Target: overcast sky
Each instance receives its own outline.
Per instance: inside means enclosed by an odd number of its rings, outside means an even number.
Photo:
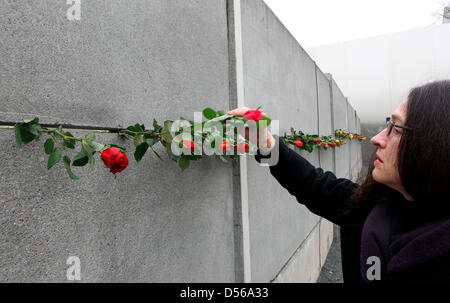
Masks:
[[[442,13],[442,9],[446,4],[450,5],[450,0],[321,0],[264,0],[271,9],[296,39],[304,48],[343,41],[369,37],[413,29],[430,25],[442,23],[442,17],[436,14]]]

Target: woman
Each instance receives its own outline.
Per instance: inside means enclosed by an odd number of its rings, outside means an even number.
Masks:
[[[272,148],[279,148],[279,161],[270,167],[270,171],[276,180],[312,212],[327,219],[340,226],[342,263],[344,282],[450,282],[450,201],[449,197],[450,89],[450,80],[431,83],[411,90],[406,101],[397,108],[387,122],[387,127],[370,140],[377,149],[365,179],[360,186],[347,179],[337,177],[331,172],[325,172],[320,168],[316,168],[267,130],[258,144],[259,150],[255,158],[259,163],[262,158],[269,158]],[[227,112],[231,115],[243,116],[250,108],[243,107]]]

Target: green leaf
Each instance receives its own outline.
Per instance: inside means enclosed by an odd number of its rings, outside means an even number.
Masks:
[[[25,119],[22,121],[26,124],[35,124],[39,122],[39,121],[38,117],[33,118],[35,119]]]
[[[83,166],[87,164],[88,162],[88,157],[84,152],[82,149],[75,157],[73,161],[73,166]]]
[[[63,143],[63,147],[67,147],[68,148],[73,149],[75,148],[75,144],[76,144],[75,140],[71,139],[65,139]],[[64,135],[67,136],[73,137],[73,135],[69,132],[65,132]]]
[[[181,156],[181,158],[179,160],[179,165],[181,168],[183,172],[187,167],[188,169],[190,162],[190,161],[187,157],[183,156]]]
[[[162,137],[164,141],[168,144],[170,144],[171,143],[173,138],[170,133],[170,130],[173,123],[173,121],[167,120],[165,121],[164,122],[164,126],[162,130]]]
[[[53,139],[50,138],[46,140],[44,144],[45,153],[49,155],[51,154],[54,149],[54,143]]]
[[[105,146],[106,145],[96,142],[91,142],[89,145],[92,149],[99,152],[103,150]]]
[[[93,155],[94,151],[84,139],[82,142],[82,148],[84,152],[88,157],[88,161],[90,165],[88,172],[90,172],[93,170],[95,161]]]
[[[267,116],[264,116],[260,119],[262,120],[256,121],[256,124],[259,129],[259,127],[260,121],[265,120],[263,121],[267,121],[266,124],[266,126],[269,126],[271,122],[271,119],[266,117]]]
[[[23,127],[27,130],[26,131],[33,135],[33,139],[39,139],[40,135],[40,129],[39,125],[33,124],[28,124]]]
[[[144,140],[143,135],[135,135],[134,139],[133,140],[134,146],[137,148],[140,144],[144,142]]]
[[[160,125],[159,126],[157,122],[154,118],[153,120],[153,124],[154,130],[155,132],[159,132],[162,128]]]
[[[58,148],[55,148],[50,155],[49,159],[48,160],[47,167],[49,171],[54,165],[60,161],[62,153],[62,150]]]
[[[127,127],[127,130],[129,130],[133,132],[142,132],[144,131],[143,128],[144,125],[135,124],[135,125]]]
[[[222,115],[224,116],[217,117],[206,122],[204,126],[206,128],[208,128],[214,125],[219,122],[227,119],[234,116],[229,115]]]
[[[20,148],[22,145],[22,143],[27,143],[35,139],[38,139],[40,134],[34,126],[29,124],[17,123],[14,128],[15,131],[16,141]]]
[[[210,120],[217,117],[217,114],[213,109],[209,108],[205,108],[203,111],[203,116],[209,120]]]
[[[16,140],[16,142],[19,148],[21,148],[22,144],[21,129],[21,123],[17,123],[14,127],[14,131]]]
[[[91,143],[96,139],[95,134],[96,133],[91,132],[93,133],[90,133],[86,136],[84,141],[82,142],[86,142],[89,145]]]
[[[219,116],[225,115],[225,111],[221,110],[218,110],[217,113],[218,117]]]
[[[63,158],[63,160],[66,170],[68,173],[70,177],[70,178],[74,180],[79,179],[79,177],[75,175],[72,171],[70,167],[70,163],[71,161],[69,157],[65,155]]]
[[[146,139],[145,142],[151,146],[152,146],[157,143],[161,141],[157,138],[155,139]]]
[[[150,145],[145,142],[144,142],[137,146],[134,155],[135,159],[138,163],[142,158],[143,156],[146,152],[149,146]]]

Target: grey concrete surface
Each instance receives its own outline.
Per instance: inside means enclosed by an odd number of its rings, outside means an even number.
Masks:
[[[331,77],[331,85],[333,108],[333,114],[334,128],[337,129],[347,130],[348,128],[347,105],[348,103],[344,95],[339,88],[334,80]],[[335,150],[335,156],[336,176],[344,178],[350,178],[350,153],[349,140],[344,140],[348,143]]]
[[[205,281],[234,282],[233,221],[231,171],[229,166],[213,158],[196,163],[187,171],[183,172],[163,154],[164,163],[154,157],[146,157],[138,164],[130,160],[130,166],[115,178],[108,169],[97,164],[93,172],[88,175],[86,168],[75,168],[74,173],[80,176],[81,180],[71,181],[60,163],[47,172],[42,143],[26,145],[21,151],[16,148],[12,132],[9,136],[1,135],[0,144],[6,147],[1,155],[0,186],[0,235],[0,282],[66,282],[66,261],[69,256],[79,256],[83,282],[200,282]],[[131,147],[130,144],[124,144],[113,135],[103,137],[109,142]]]
[[[83,178],[71,182],[60,162],[48,172],[42,143],[33,142],[19,150],[15,144],[13,132],[1,131],[0,144],[4,147],[0,159],[0,281],[17,282],[66,282],[66,259],[73,255],[80,257],[82,282],[129,282],[234,282],[234,273],[233,181],[231,164],[224,164],[218,159],[201,160],[184,172],[163,154],[163,163],[149,152],[138,165],[129,152],[130,167],[115,177],[97,163],[94,171],[88,175],[86,168],[73,170]],[[80,22],[66,20],[66,1],[1,1],[0,6],[1,45],[0,50],[0,120],[17,121],[36,116],[43,122],[60,122],[94,126],[125,126],[141,122],[150,127],[153,117],[160,121],[185,117],[193,120],[193,111],[199,111],[208,106],[218,109],[229,109],[229,74],[226,1],[199,1],[171,0],[103,1],[82,1]],[[132,142],[121,142],[116,135],[98,135],[99,141],[123,145],[133,151]]]
[[[326,75],[316,66],[317,94],[318,105],[319,111],[319,135],[322,136],[334,135],[334,131],[333,122],[331,118],[331,93],[330,88],[329,81]],[[326,150],[319,150],[320,162],[320,166],[326,171],[330,171],[335,172],[334,161],[334,155],[335,149],[330,149]]]
[[[241,1],[242,9],[242,28],[244,71],[245,105],[249,107],[263,105],[262,109],[273,119],[279,120],[281,136],[292,127],[311,133],[318,133],[317,92],[316,94],[315,64],[265,4],[261,1]],[[250,239],[252,282],[268,282],[274,277],[306,237],[319,219],[302,206],[272,177],[267,167],[260,167],[254,160],[248,162],[248,184],[250,220]],[[301,153],[314,164],[318,165],[318,154]]]
[[[193,120],[193,111],[200,111],[207,106],[228,107],[228,52],[226,0],[203,1],[167,0],[140,0],[126,1],[110,0],[82,1],[80,21],[68,21],[65,13],[69,6],[65,1],[44,0],[40,1],[1,1],[0,5],[2,34],[0,52],[0,101],[0,120],[11,119],[21,119],[25,115],[39,115],[42,122],[53,122],[62,121],[84,125],[125,126],[138,122],[150,125],[154,117],[161,120],[176,119],[183,113]]]
[[[280,134],[289,133],[291,126],[307,133],[331,134],[330,84],[321,71],[317,72],[315,63],[262,1],[242,0],[242,16],[245,100],[246,106],[255,107],[264,104],[263,110],[273,119],[280,120]],[[248,163],[248,183],[250,222],[250,241],[252,282],[266,282],[274,277],[318,221],[319,217],[311,213],[273,179],[267,167],[261,167],[254,163]],[[339,124],[343,129],[347,129],[347,100],[334,83],[337,113],[334,120],[339,119]],[[349,176],[350,162],[349,147],[345,146],[341,156],[346,159],[342,166],[341,176]],[[310,154],[301,150],[300,154],[316,166],[320,166],[318,151]],[[323,153],[324,169],[333,170],[331,149]]]

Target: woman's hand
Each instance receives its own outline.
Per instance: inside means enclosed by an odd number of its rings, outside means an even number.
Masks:
[[[257,146],[261,150],[266,154],[274,147],[275,143],[275,139],[267,128],[261,131],[261,138],[259,135],[260,131],[256,131],[257,135],[250,139],[249,133],[249,129],[247,126],[245,129],[245,136],[240,130],[240,134],[245,137],[246,140],[248,140]],[[247,107],[241,107],[231,110],[226,113],[228,115],[239,116],[243,116],[251,109]],[[266,113],[262,112],[263,116],[266,116]],[[256,142],[252,142],[256,139],[254,138],[257,137]]]

